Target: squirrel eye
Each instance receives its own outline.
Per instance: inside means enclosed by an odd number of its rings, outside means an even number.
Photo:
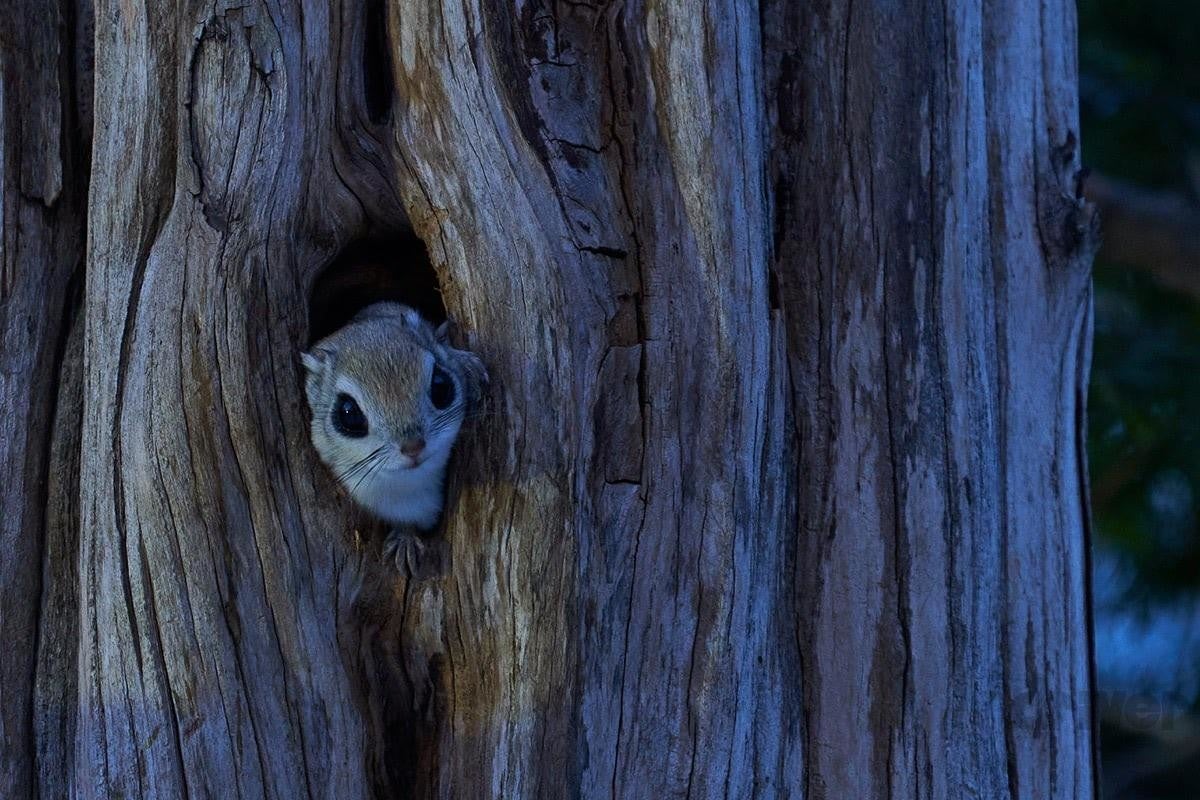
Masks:
[[[366,418],[354,398],[344,393],[339,393],[333,406],[332,421],[334,428],[343,435],[352,438],[361,438],[367,435],[368,427]]]
[[[433,406],[439,410],[445,410],[453,403],[455,396],[455,387],[452,379],[448,373],[439,366],[434,365],[429,392]]]

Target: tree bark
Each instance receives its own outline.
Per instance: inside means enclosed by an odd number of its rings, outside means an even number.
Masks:
[[[69,420],[80,399],[76,384],[59,379],[77,359],[66,358],[73,279],[77,285],[83,264],[87,181],[86,153],[90,137],[90,45],[77,43],[90,35],[90,12],[67,1],[31,2],[17,0],[6,5],[0,29],[0,284],[0,792],[0,797],[32,797],[38,785],[35,767],[40,755],[55,760],[64,754],[40,750],[33,730],[54,724],[65,724],[74,713],[67,674],[75,662],[58,661],[56,675],[38,674],[39,644],[48,655],[54,646],[39,635],[50,628],[61,634],[56,642],[71,649],[71,621],[50,616],[59,602],[43,569],[73,568],[74,553],[61,549],[61,537],[73,535],[79,524],[70,520],[78,504],[67,499],[69,483],[79,475],[59,472],[79,434],[62,425],[65,436],[52,437],[56,416]],[[46,714],[38,713],[34,682],[41,682]],[[51,552],[59,559],[53,566],[43,559]],[[72,599],[67,610],[74,615],[77,604]]]
[[[4,797],[966,797],[1077,798],[1095,795],[1084,441],[1094,219],[1079,196],[1073,6],[1065,3],[798,6],[780,1],[442,4],[409,0],[131,3],[101,0],[95,9],[95,136],[88,169],[67,169],[27,144],[60,135],[63,154],[85,151],[46,111],[91,118],[91,108],[63,90],[73,20],[91,10],[64,1],[56,19],[16,13],[58,52],[17,69],[18,38],[4,40],[5,279],[0,324],[33,338],[0,350],[4,408],[28,408],[4,427],[4,538],[2,631],[10,643],[37,635],[38,648],[3,653]],[[355,512],[313,454],[296,352],[309,342],[313,286],[347,248],[412,232],[426,244],[446,310],[494,378],[487,408],[459,443],[443,532],[413,544],[399,572],[379,560],[380,527]],[[70,325],[67,283],[87,226],[83,303]],[[12,208],[42,215],[37,234],[9,246]],[[422,282],[418,265],[396,259],[394,288]]]

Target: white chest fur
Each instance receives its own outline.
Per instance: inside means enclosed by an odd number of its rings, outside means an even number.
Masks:
[[[434,454],[417,466],[409,469],[383,469],[355,489],[354,494],[356,500],[381,518],[394,524],[409,524],[426,529],[431,528],[436,524],[442,510],[444,478],[449,452]]]

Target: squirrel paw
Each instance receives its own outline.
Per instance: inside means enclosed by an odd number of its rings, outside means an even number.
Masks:
[[[395,526],[390,529],[383,546],[382,555],[385,562],[394,566],[397,572],[406,575],[411,579],[420,580],[443,576],[449,564],[449,545],[443,537],[423,537],[411,526]]]
[[[398,527],[391,527],[385,539],[382,550],[382,561],[393,564],[398,571],[405,571],[407,556],[407,540],[412,535]]]

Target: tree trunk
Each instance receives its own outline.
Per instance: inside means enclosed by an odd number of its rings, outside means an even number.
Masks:
[[[794,5],[780,1],[457,4],[403,0],[137,3],[100,0],[95,7],[95,137],[90,150],[90,6],[58,0],[50,14],[28,1],[9,14],[3,46],[4,281],[0,286],[3,513],[0,796],[9,797],[502,797],[1077,798],[1095,795],[1084,444],[1093,218],[1079,196],[1073,7],[1067,2]],[[363,248],[377,259],[356,290],[403,298],[433,289],[494,378],[487,408],[459,443],[444,531],[413,546],[399,572],[379,559],[381,528],[354,510],[312,452],[297,352],[318,333],[318,309]],[[72,307],[68,284],[87,231],[82,303]],[[425,243],[436,288],[415,247],[389,251],[413,233]]]
[[[90,142],[90,9],[60,0],[15,0],[6,4],[0,22],[0,498],[0,797],[22,799],[35,793],[40,763],[47,765],[41,776],[43,797],[61,796],[75,708],[73,693],[77,620],[75,541],[78,534],[77,499],[81,359],[79,334],[70,335],[84,259],[87,152]],[[48,735],[34,738],[35,725]]]

